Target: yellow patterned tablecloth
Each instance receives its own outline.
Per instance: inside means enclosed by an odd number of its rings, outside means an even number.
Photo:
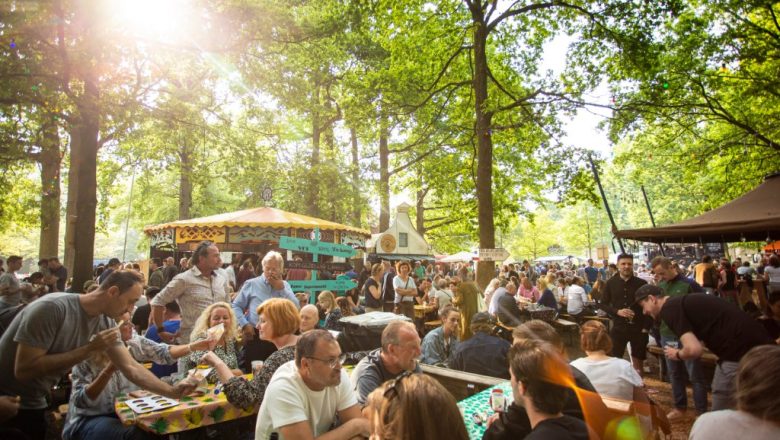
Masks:
[[[223,392],[215,392],[215,385],[210,385],[203,396],[188,396],[181,399],[179,405],[161,410],[142,414],[135,414],[124,402],[133,398],[125,394],[119,394],[115,400],[115,410],[120,420],[127,426],[135,424],[142,429],[159,435],[170,434],[216,424],[254,415],[259,411],[259,404],[246,410],[235,406],[228,402]],[[251,381],[251,374],[244,376]]]

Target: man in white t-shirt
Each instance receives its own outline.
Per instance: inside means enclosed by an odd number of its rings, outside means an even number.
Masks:
[[[339,346],[332,334],[325,330],[312,330],[302,335],[296,345],[295,360],[282,365],[274,374],[267,388],[257,419],[255,438],[259,440],[269,439],[274,432],[280,440],[303,439],[351,439],[359,436],[368,437],[370,432],[369,421],[362,416],[349,379],[341,364],[344,359]],[[341,425],[329,431],[337,415]]]

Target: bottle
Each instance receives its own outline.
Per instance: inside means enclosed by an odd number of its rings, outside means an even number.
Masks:
[[[490,400],[490,405],[494,412],[501,412],[505,411],[506,407],[506,400],[503,389],[496,388],[491,391]]]

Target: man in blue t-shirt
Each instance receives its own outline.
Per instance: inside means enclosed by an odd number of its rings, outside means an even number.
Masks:
[[[588,284],[593,285],[597,281],[599,274],[599,270],[594,267],[594,263],[592,259],[588,259],[588,266],[584,270],[585,275],[587,279]]]
[[[163,315],[164,320],[163,325],[164,331],[175,335],[179,331],[181,320],[179,304],[174,301],[165,305],[165,309]],[[156,376],[161,378],[172,375],[177,372],[177,364],[167,365],[162,365],[154,363],[150,371]],[[156,326],[150,326],[145,335],[146,338],[159,343],[163,342],[158,333]]]

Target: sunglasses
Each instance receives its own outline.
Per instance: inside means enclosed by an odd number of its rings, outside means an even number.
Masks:
[[[404,370],[400,375],[390,381],[389,382],[387,387],[384,392],[383,396],[388,399],[392,398],[391,393],[395,393],[396,397],[399,393],[398,390],[398,386],[402,380],[414,374],[413,372],[408,370]]]

